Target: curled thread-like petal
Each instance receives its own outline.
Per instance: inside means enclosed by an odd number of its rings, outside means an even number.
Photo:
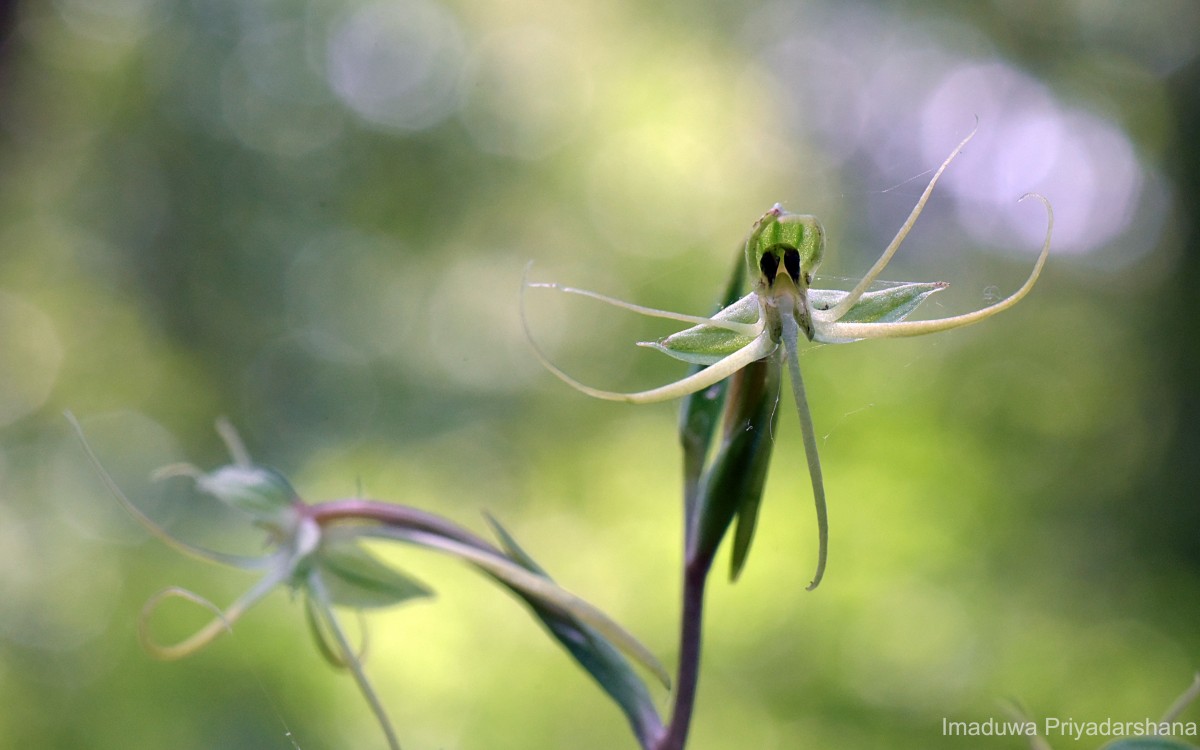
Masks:
[[[208,600],[188,590],[178,587],[168,587],[154,596],[143,606],[138,623],[139,639],[146,651],[154,657],[163,660],[175,660],[192,654],[210,643],[223,633],[231,631],[233,624],[253,605],[290,576],[291,570],[281,567],[263,578],[249,591],[223,612]],[[163,645],[155,641],[150,631],[150,620],[161,604],[173,598],[183,599],[199,605],[214,613],[214,618],[192,635],[174,644]]]
[[[638,305],[595,292],[561,285],[554,283],[537,282],[525,284],[526,288],[546,288],[594,299],[619,308],[628,310],[642,315],[719,328],[746,336],[752,336],[758,334],[758,329],[753,323],[740,321],[718,315],[710,318],[685,314]]]
[[[888,338],[916,336],[949,330],[980,322],[1014,306],[1030,292],[1040,276],[1050,251],[1054,221],[1053,210],[1048,200],[1043,196],[1031,193],[1023,196],[1022,200],[1031,197],[1041,201],[1047,213],[1047,226],[1044,242],[1034,267],[1024,284],[1010,296],[987,307],[966,314],[933,320],[872,323],[817,322],[817,336],[818,340]]]
[[[598,389],[586,385],[573,378],[549,361],[530,339],[536,356],[544,367],[561,380],[582,393],[599,399],[638,404],[654,403],[669,400],[702,390],[726,378],[746,365],[769,355],[775,350],[777,345],[766,335],[760,335],[745,346],[708,367],[677,381],[660,387],[638,392],[617,392]]]
[[[797,348],[799,336],[799,326],[789,314],[782,317],[785,354],[794,401],[801,427],[803,441],[813,493],[818,529],[818,560],[815,572],[807,590],[812,591],[820,584],[826,567],[828,551],[828,523],[826,501],[821,467],[814,426],[799,365]]]
[[[345,659],[337,642],[329,627],[323,610],[311,594],[305,597],[305,612],[307,621],[319,651],[326,660],[337,669],[350,669],[350,663]],[[361,637],[361,642],[353,654],[361,662],[365,662],[370,645],[369,632],[362,609],[356,609]]]
[[[186,555],[202,560],[231,566],[248,570],[262,569],[271,564],[272,556],[242,556],[223,553],[188,543],[177,538],[143,512],[127,497],[101,463],[86,439],[80,424],[73,414],[69,411],[64,414],[78,436],[88,458],[95,468],[105,485],[128,514],[133,518],[150,534],[168,546]]]
[[[975,135],[978,129],[978,122],[975,127],[958,145],[936,170],[919,199],[902,226],[876,262],[855,286],[830,312],[831,318],[838,319],[845,315],[878,277],[906,238],[922,212],[936,184],[944,171]]]

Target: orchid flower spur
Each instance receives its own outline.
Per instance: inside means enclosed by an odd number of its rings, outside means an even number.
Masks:
[[[1042,202],[1047,212],[1047,230],[1039,256],[1026,282],[1007,298],[979,310],[946,318],[917,321],[905,320],[927,297],[949,286],[941,282],[898,283],[871,289],[914,225],[942,174],[975,133],[963,140],[936,170],[910,214],[877,261],[850,291],[814,288],[812,283],[825,251],[825,232],[816,217],[789,213],[777,203],[754,224],[744,244],[744,265],[740,271],[756,281],[748,295],[726,299],[726,306],[710,317],[699,317],[640,306],[589,291],[548,283],[531,283],[526,285],[584,296],[641,314],[693,324],[688,328],[657,341],[640,344],[697,366],[688,376],[659,388],[627,393],[602,390],[583,384],[552,363],[534,344],[535,355],[550,372],[580,392],[601,399],[640,404],[658,402],[701,392],[765,360],[775,371],[786,365],[802,432],[818,520],[818,562],[809,590],[818,586],[826,568],[828,536],[824,489],[814,429],[798,360],[800,340],[837,344],[869,339],[915,336],[954,329],[985,320],[1015,305],[1033,288],[1049,254],[1054,216],[1048,200],[1039,194],[1026,194]],[[734,576],[740,569],[749,540],[745,537],[735,551]],[[755,377],[777,384],[779,378],[764,370]],[[752,532],[754,509],[749,510],[748,534]],[[715,541],[719,542],[725,528],[722,524]],[[697,519],[689,518],[689,532]]]
[[[144,648],[156,658],[171,660],[196,652],[232,627],[249,608],[281,585],[304,595],[307,619],[320,651],[335,667],[349,669],[393,750],[401,745],[363,667],[361,649],[356,650],[334,611],[335,606],[361,610],[391,606],[433,594],[427,587],[380,560],[359,544],[365,540],[398,541],[456,556],[506,588],[518,597],[622,710],[643,747],[650,748],[664,730],[649,691],[629,661],[636,662],[668,688],[671,682],[664,668],[644,646],[598,609],[555,584],[494,519],[486,517],[499,542],[499,547],[435,514],[402,505],[356,498],[306,505],[279,472],[252,463],[235,430],[224,420],[217,425],[234,462],[208,473],[182,463],[156,471],[156,478],[184,476],[194,479],[198,490],[243,513],[256,526],[266,532],[269,552],[259,557],[243,557],[214,551],[180,540],[139,509],[120,489],[87,443],[77,419],[67,414],[99,476],[126,511],[153,536],[191,557],[262,573],[260,580],[244,595],[223,611],[199,595],[173,586],[153,596],[140,613],[139,635]],[[151,636],[150,620],[160,604],[169,599],[184,599],[214,612],[214,618],[193,635],[175,644],[162,645]]]

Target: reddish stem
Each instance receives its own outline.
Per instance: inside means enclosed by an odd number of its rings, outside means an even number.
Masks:
[[[485,539],[469,532],[439,516],[407,506],[365,499],[341,499],[312,505],[300,504],[301,513],[323,527],[338,523],[371,522],[408,529],[424,531],[448,538],[497,555],[502,555],[501,551]]]
[[[663,737],[653,746],[652,750],[683,750],[686,744],[693,714],[698,685],[701,656],[703,611],[705,588],[713,560],[711,554],[688,560],[684,568],[680,638],[680,649],[677,679],[671,720]]]

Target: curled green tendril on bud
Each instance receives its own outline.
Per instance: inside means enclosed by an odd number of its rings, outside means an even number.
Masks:
[[[1039,278],[1049,253],[1054,220],[1051,205],[1045,197],[1030,192],[1021,199],[1036,198],[1046,209],[1047,225],[1043,245],[1031,273],[1021,287],[1001,301],[972,312],[944,318],[919,321],[905,320],[927,297],[948,287],[943,281],[891,284],[882,289],[871,289],[917,221],[941,175],[975,134],[974,129],[937,168],[909,215],[876,262],[849,291],[813,288],[811,284],[825,253],[825,232],[816,217],[788,213],[777,203],[754,224],[743,247],[747,269],[756,282],[750,292],[710,317],[699,317],[636,305],[597,293],[551,283],[522,282],[521,319],[535,355],[547,370],[576,390],[596,398],[637,404],[654,403],[701,392],[760,360],[771,358],[785,362],[805,447],[818,525],[818,562],[808,590],[816,588],[824,574],[828,553],[828,529],[825,494],[814,427],[798,361],[801,340],[837,344],[867,339],[906,337],[945,331],[977,323],[1014,306],[1027,295]],[[546,289],[582,296],[643,315],[689,323],[693,326],[657,341],[638,344],[704,368],[667,385],[636,392],[607,391],[581,383],[550,361],[533,338],[523,304],[527,288]]]

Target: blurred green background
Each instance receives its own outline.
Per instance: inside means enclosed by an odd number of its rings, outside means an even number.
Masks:
[[[258,460],[280,468],[310,501],[362,494],[423,507],[482,531],[481,509],[494,513],[561,582],[616,616],[673,667],[678,589],[680,488],[674,404],[639,407],[593,401],[563,386],[533,361],[516,312],[522,275],[585,287],[660,308],[706,314],[751,223],[775,202],[822,217],[829,237],[826,283],[848,287],[890,239],[935,167],[979,119],[979,133],[945,179],[886,278],[952,282],[926,309],[937,317],[976,308],[1015,289],[1028,272],[1045,226],[1040,207],[1016,198],[1038,190],[1056,207],[1055,251],[1037,289],[1015,309],[976,327],[933,337],[807,349],[802,358],[823,450],[832,530],[829,574],[817,593],[804,593],[815,559],[815,530],[798,431],[786,402],[756,547],[739,584],[713,583],[693,748],[1024,747],[1018,740],[943,738],[942,723],[999,717],[998,699],[1018,697],[1035,717],[1130,720],[1159,716],[1200,666],[1200,345],[1194,303],[1200,278],[1200,7],[1191,2],[720,2],[45,0],[1,6],[0,94],[0,745],[16,748],[382,748],[383,742],[351,680],[327,667],[309,641],[300,605],[280,591],[245,617],[232,634],[184,662],[154,663],[136,644],[137,612],[156,590],[178,584],[227,605],[254,579],[178,557],[124,519],[69,432],[62,411],[78,414],[102,458],[136,501],[182,536],[228,549],[253,549],[251,535],[177,484],[150,484],[150,469],[183,458],[209,468],[226,460],[212,420],[228,414]],[[369,666],[407,748],[633,748],[619,714],[512,600],[457,563],[402,549],[393,558],[439,590],[439,599],[372,616]],[[532,332],[563,368],[597,387],[635,389],[677,378],[683,367],[631,343],[672,329],[611,308],[534,289],[527,300]],[[197,619],[180,604],[155,622],[165,638],[184,635]],[[1057,748],[1102,744],[1057,737]]]

